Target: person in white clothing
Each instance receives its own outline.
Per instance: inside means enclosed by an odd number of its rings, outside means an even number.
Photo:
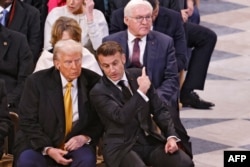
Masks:
[[[44,33],[44,49],[51,49],[52,45],[50,42],[51,36],[51,31],[53,23],[61,16],[66,16],[75,19],[79,24],[83,31],[82,32],[82,37],[81,41],[84,47],[85,47],[90,51],[95,54],[95,50],[102,44],[102,38],[108,35],[108,25],[105,18],[103,13],[100,11],[96,9],[94,9],[94,4],[93,0],[66,0],[66,5],[60,7],[56,7],[52,9],[52,10],[48,15],[45,22]]]
[[[72,39],[80,43],[81,39],[82,30],[76,20],[73,19],[68,17],[62,16],[55,21],[55,22],[52,27],[51,35],[51,39],[50,41],[52,45],[52,48],[48,50],[44,49],[42,53],[37,62],[34,72],[40,71],[40,70],[52,67],[54,65],[53,62],[53,48],[56,43],[57,42],[62,39]],[[102,72],[94,56],[89,50],[84,47],[83,46],[82,53],[83,57],[82,62],[82,67],[86,68],[95,72],[99,74],[100,75],[102,75]]]

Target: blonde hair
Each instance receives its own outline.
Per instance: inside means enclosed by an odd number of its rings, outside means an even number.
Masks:
[[[71,18],[63,16],[62,16],[58,18],[53,25],[51,33],[51,39],[50,41],[53,47],[59,40],[61,40],[63,32],[66,31],[67,31],[74,41],[81,42],[81,38],[82,30],[77,21]]]

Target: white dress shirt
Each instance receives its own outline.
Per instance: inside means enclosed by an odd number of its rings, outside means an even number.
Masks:
[[[78,120],[79,120],[78,102],[78,94],[77,83],[77,79],[76,79],[72,81],[71,94],[72,101],[73,105],[73,111],[72,116],[73,114],[73,120],[72,118],[73,122],[74,122]],[[60,73],[62,83],[63,87],[63,96],[66,90],[66,86],[68,82],[62,74]]]
[[[96,9],[93,9],[93,22],[89,23],[87,22],[87,18],[85,14],[78,14],[76,15],[69,12],[66,5],[62,6],[53,8],[49,13],[47,17],[45,22],[44,33],[44,49],[48,49],[47,50],[51,49],[51,45],[50,41],[51,37],[51,31],[52,27],[55,22],[59,17],[64,16],[72,18],[76,20],[79,24],[82,29],[82,42],[83,46],[87,48],[90,51],[96,50],[102,43],[102,39],[109,34],[108,30],[108,26],[105,18],[102,12]]]
[[[132,59],[133,49],[134,43],[134,39],[136,38],[138,37],[136,37],[129,32],[129,29],[128,31],[128,41],[129,55],[130,62]],[[147,36],[144,36],[144,38],[143,36],[139,42],[140,54],[140,62],[142,66],[143,64],[143,56],[145,51],[146,45],[146,40]]]

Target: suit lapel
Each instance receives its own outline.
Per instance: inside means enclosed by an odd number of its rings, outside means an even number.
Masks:
[[[117,39],[120,41],[117,41],[122,47],[126,57],[126,60],[125,67],[129,67],[131,63],[129,57],[129,56],[128,41],[127,43],[128,39],[128,35],[127,31],[123,31],[121,35],[119,36],[121,37]]]
[[[53,110],[55,113],[60,123],[61,122],[63,124],[63,128],[65,124],[65,119],[64,114],[65,116],[63,97],[63,93],[60,75],[58,71],[56,70],[54,70],[52,76],[53,74],[52,78],[54,78],[53,80],[49,81],[48,86],[48,98],[50,99]]]
[[[12,20],[10,20],[9,24],[8,22],[8,27],[11,29],[16,30],[20,30],[22,25],[23,25],[23,21],[26,19],[25,10],[20,4],[17,0],[13,5],[12,7],[15,8],[10,10],[15,10],[12,12],[14,12]]]
[[[84,77],[83,73],[83,71],[81,75],[78,79],[77,85],[78,87],[78,106],[79,116],[79,120],[80,120],[82,125],[86,123],[88,118],[88,111],[85,110],[88,110],[87,104],[88,102],[88,97],[86,93],[89,91],[86,88],[87,82],[88,82],[86,78]]]
[[[120,89],[115,85],[104,75],[102,79],[102,80],[104,84],[106,88],[107,86],[107,92],[108,90],[107,94],[115,101],[119,104],[122,105],[126,102],[125,101],[123,97],[123,95]]]
[[[0,38],[0,51],[1,49],[0,54],[0,62],[4,57],[4,56],[9,48],[9,47],[11,44],[11,37],[9,33],[8,32],[5,27],[2,26],[1,29],[1,34],[3,37],[4,38]]]
[[[156,61],[153,61],[155,58],[156,60],[157,54],[160,54],[157,49],[158,45],[158,43],[156,39],[154,37],[151,31],[147,36],[146,49],[145,47],[144,58],[144,66],[147,67],[147,73],[150,79],[151,77],[152,79],[152,73],[153,75],[152,71],[153,71],[155,66],[157,66],[157,64],[152,63]]]
[[[143,108],[139,113],[138,111],[137,117],[141,127],[143,129],[146,131],[148,131],[147,116],[149,111],[148,110],[149,107],[148,104],[146,104],[147,106]],[[136,94],[137,88],[138,90],[137,77],[139,76],[136,76],[130,73],[128,69],[126,72],[126,75],[129,82],[131,88],[134,94],[135,92]]]

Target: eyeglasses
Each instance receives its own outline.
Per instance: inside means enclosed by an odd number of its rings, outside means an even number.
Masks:
[[[139,23],[143,22],[144,18],[147,22],[152,20],[152,16],[151,15],[149,16],[143,16],[131,17],[129,17],[134,19]]]

